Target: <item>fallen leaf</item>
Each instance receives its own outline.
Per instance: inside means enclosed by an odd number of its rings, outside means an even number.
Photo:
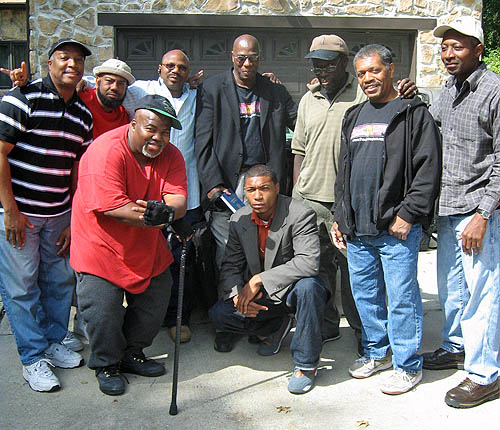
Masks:
[[[280,413],[282,412],[289,413],[291,412],[291,407],[285,406],[280,406],[276,407],[276,408],[279,414]]]

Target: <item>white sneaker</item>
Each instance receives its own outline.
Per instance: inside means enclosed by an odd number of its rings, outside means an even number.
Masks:
[[[378,372],[392,367],[392,358],[390,353],[384,359],[378,360],[371,359],[364,357],[356,360],[353,365],[349,368],[349,372],[352,377],[360,379],[367,378]]]
[[[55,366],[63,368],[73,368],[82,366],[84,363],[82,356],[76,352],[72,351],[62,344],[54,343],[49,346],[45,352],[45,357]]]
[[[398,369],[399,370],[394,370],[388,374],[384,381],[381,385],[380,388],[383,393],[388,394],[394,395],[406,393],[419,383],[422,379],[422,370],[416,374],[410,374]]]
[[[53,373],[49,367],[49,365],[53,365],[46,359],[42,359],[28,366],[23,366],[23,376],[32,390],[42,392],[52,392],[60,389],[60,384],[58,378]]]
[[[68,331],[65,337],[61,342],[61,343],[69,349],[76,352],[80,351],[84,349],[84,346],[82,342],[77,338],[68,330]]]

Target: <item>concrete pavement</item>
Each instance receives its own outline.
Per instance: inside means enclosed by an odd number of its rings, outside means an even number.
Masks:
[[[130,383],[124,395],[116,397],[106,396],[99,391],[93,371],[84,366],[78,369],[55,369],[63,388],[57,393],[37,393],[31,390],[22,377],[22,369],[7,319],[0,324],[0,429],[167,429],[192,430],[212,428],[245,430],[322,429],[355,430],[399,430],[466,429],[479,430],[499,428],[500,399],[469,410],[452,409],[444,404],[445,392],[464,379],[464,371],[424,371],[423,381],[412,391],[400,396],[386,396],[379,391],[380,374],[365,380],[352,379],[346,370],[357,357],[355,336],[343,319],[341,329],[342,339],[324,345],[316,387],[307,395],[295,396],[288,393],[287,384],[293,364],[289,351],[290,335],[280,353],[272,357],[261,357],[256,354],[257,347],[242,337],[232,353],[222,354],[213,350],[214,331],[204,315],[198,315],[193,325],[193,340],[181,347],[178,405],[179,413],[176,417],[169,416],[174,345],[163,328],[151,348],[145,351],[148,356],[160,356],[168,369],[167,375],[152,379],[127,374]],[[423,297],[425,314],[422,351],[433,350],[439,346],[442,318],[438,303],[435,276],[435,250],[420,254],[419,279]],[[87,345],[82,355],[88,359],[89,350]]]

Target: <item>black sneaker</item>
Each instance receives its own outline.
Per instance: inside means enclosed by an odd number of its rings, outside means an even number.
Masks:
[[[155,377],[160,376],[166,373],[166,370],[164,366],[155,360],[147,359],[142,351],[138,351],[134,352],[126,352],[121,362],[121,371],[125,373],[130,373],[139,375],[147,377]]]
[[[104,394],[111,395],[120,395],[124,393],[125,389],[125,380],[124,376],[120,373],[118,365],[109,366],[96,369],[95,373],[99,384],[99,388]]]
[[[236,335],[232,333],[228,332],[216,332],[214,344],[214,349],[219,352],[230,352],[234,347],[236,340]]]
[[[465,357],[464,351],[455,353],[448,352],[442,348],[439,348],[433,352],[422,353],[423,359],[423,368],[429,370],[459,369],[463,369]]]
[[[282,323],[279,329],[265,340],[261,342],[258,348],[257,353],[262,356],[270,356],[278,353],[280,349],[281,345],[283,341],[290,331],[292,327],[293,319],[290,315],[284,315]]]

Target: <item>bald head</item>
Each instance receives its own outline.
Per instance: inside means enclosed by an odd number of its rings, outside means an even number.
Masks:
[[[244,34],[235,39],[233,46],[232,56],[233,68],[233,74],[236,84],[242,87],[250,88],[255,85],[259,63],[260,55],[260,46],[258,40],[253,36],[248,34]]]
[[[260,45],[258,39],[251,35],[247,34],[243,34],[243,35],[238,36],[235,40],[233,44],[233,53],[241,48],[246,49],[250,49],[254,50],[258,54],[260,54]]]
[[[162,60],[158,67],[159,74],[164,83],[170,91],[173,97],[180,97],[182,93],[182,89],[189,76],[189,58],[183,51],[177,49],[166,52],[163,56]]]
[[[171,50],[165,53],[162,58],[162,63],[166,63],[165,62],[169,57],[173,56],[178,57],[182,57],[186,63],[187,62],[189,65],[189,58],[183,51],[178,49],[173,49],[175,50]]]

